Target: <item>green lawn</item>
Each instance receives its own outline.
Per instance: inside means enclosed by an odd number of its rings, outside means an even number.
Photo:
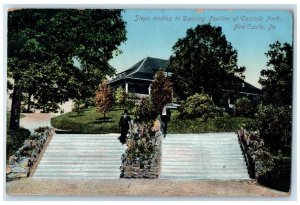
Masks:
[[[102,120],[103,115],[95,110],[97,109],[93,107],[85,110],[79,116],[77,113],[73,112],[66,113],[62,115],[55,117],[51,119],[51,123],[53,127],[64,130],[67,130],[73,133],[91,133],[89,134],[96,133],[118,133],[119,131],[118,125],[120,117],[124,110],[114,110],[105,115],[110,119]]]
[[[223,117],[217,117],[212,119],[208,119],[208,120],[209,121],[205,122],[200,118],[194,119],[179,119],[178,117],[179,113],[176,111],[172,111],[171,121],[169,122],[168,127],[168,133],[194,133],[215,132],[232,132],[238,130],[240,127],[250,123],[254,121],[254,119],[252,118],[240,117],[232,117],[225,114],[224,115]]]
[[[101,118],[103,117],[101,113],[97,112],[95,108],[89,108],[79,115],[74,112],[70,112],[56,117],[51,119],[52,126],[63,130],[67,130],[73,133],[119,133],[118,123],[123,110],[113,110],[108,113],[109,121],[102,121]],[[186,119],[178,119],[178,111],[172,111],[172,115],[171,120],[168,127],[168,133],[193,133],[216,132],[226,132],[235,131],[239,129],[243,124],[247,124],[254,120],[250,118],[238,117],[233,117],[227,116],[211,119],[204,123],[201,118],[192,120]]]

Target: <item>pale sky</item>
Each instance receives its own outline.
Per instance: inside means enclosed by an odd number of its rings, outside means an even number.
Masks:
[[[266,68],[267,59],[264,54],[269,49],[269,45],[276,41],[292,43],[293,35],[293,14],[288,11],[262,10],[126,10],[123,14],[123,18],[127,23],[126,27],[128,40],[119,47],[124,52],[113,58],[109,63],[120,72],[127,69],[142,59],[147,56],[164,59],[168,60],[172,53],[172,47],[178,39],[186,36],[186,30],[189,28],[194,28],[199,24],[211,23],[214,26],[220,26],[227,39],[238,52],[238,66],[245,66],[247,69],[245,73],[246,78],[245,80],[255,86],[260,87],[258,81],[261,70]]]

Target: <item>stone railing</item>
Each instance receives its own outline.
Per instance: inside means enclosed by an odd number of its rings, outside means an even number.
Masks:
[[[6,180],[12,180],[25,177],[29,177],[34,171],[37,165],[46,146],[49,142],[51,137],[53,134],[53,130],[48,127],[39,128],[31,135],[29,139],[25,140],[23,144],[14,155],[10,156],[6,168]]]
[[[160,131],[148,129],[147,127],[139,125],[135,125],[135,128],[133,128],[132,132],[128,138],[126,143],[128,147],[122,157],[122,164],[120,168],[121,172],[121,178],[149,178],[153,179],[158,178],[160,165],[161,151],[161,136],[162,136]]]
[[[256,172],[255,157],[250,156],[248,151],[250,142],[250,134],[249,136],[244,128],[241,128],[241,129],[237,131],[238,138],[241,149],[246,162],[247,167],[250,178],[255,179],[256,177]]]

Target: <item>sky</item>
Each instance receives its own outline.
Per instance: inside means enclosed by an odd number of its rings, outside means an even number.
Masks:
[[[186,30],[190,28],[194,28],[199,24],[204,24],[209,23],[213,26],[220,26],[227,39],[238,52],[238,66],[246,66],[245,80],[257,87],[261,87],[258,82],[260,75],[260,70],[265,69],[268,60],[265,54],[269,49],[269,45],[276,41],[292,43],[293,35],[293,15],[290,11],[268,10],[206,10],[193,10],[126,10],[123,14],[123,19],[127,22],[126,26],[127,32],[127,41],[118,47],[123,53],[114,57],[109,63],[116,68],[118,72],[124,71],[139,61],[147,56],[164,59],[168,59],[172,54],[172,48],[178,39],[186,36]]]

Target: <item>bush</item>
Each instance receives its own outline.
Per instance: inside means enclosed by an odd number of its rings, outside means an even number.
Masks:
[[[264,185],[269,187],[283,191],[289,191],[290,187],[291,173],[291,142],[292,132],[291,128],[292,124],[292,111],[290,106],[276,107],[271,105],[260,107],[256,115],[254,125],[253,122],[250,126],[246,125],[246,127],[252,127],[252,130],[258,130],[258,136],[254,137],[250,134],[250,141],[248,146],[249,148],[247,154],[255,158],[256,168],[256,176],[259,182]]]
[[[259,107],[259,112],[257,113],[256,118],[257,127],[259,131],[261,136],[264,141],[266,146],[270,148],[272,152],[276,152],[279,150],[283,151],[285,156],[290,156],[291,141],[292,133],[292,111],[291,107],[287,106],[281,107],[275,107],[271,105],[266,106]]]
[[[240,97],[242,98],[237,99],[235,103],[235,112],[236,116],[243,116],[248,117],[253,116],[254,109],[253,108],[252,103],[249,98],[244,97]]]
[[[214,104],[211,98],[206,94],[200,94],[196,93],[196,94],[187,98],[187,99],[180,108],[179,110],[180,114],[180,117],[185,118],[203,118],[204,122],[208,120],[208,118],[213,118],[216,116],[220,115],[221,111],[221,109],[217,108]]]
[[[291,158],[289,157],[283,157],[282,155],[278,155],[273,157],[274,164],[274,168],[269,171],[264,175],[258,178],[258,182],[272,188],[282,191],[288,192],[290,191],[291,179]]]
[[[152,102],[149,97],[145,97],[147,98],[143,98],[137,107],[136,106],[135,112],[134,114],[137,120],[141,122],[150,122],[152,120],[156,119],[157,116],[154,110],[154,106]]]
[[[24,128],[20,128],[16,131],[13,131],[7,132],[6,152],[6,157],[7,159],[17,151],[23,144],[24,140],[28,139],[30,136],[30,131]]]

